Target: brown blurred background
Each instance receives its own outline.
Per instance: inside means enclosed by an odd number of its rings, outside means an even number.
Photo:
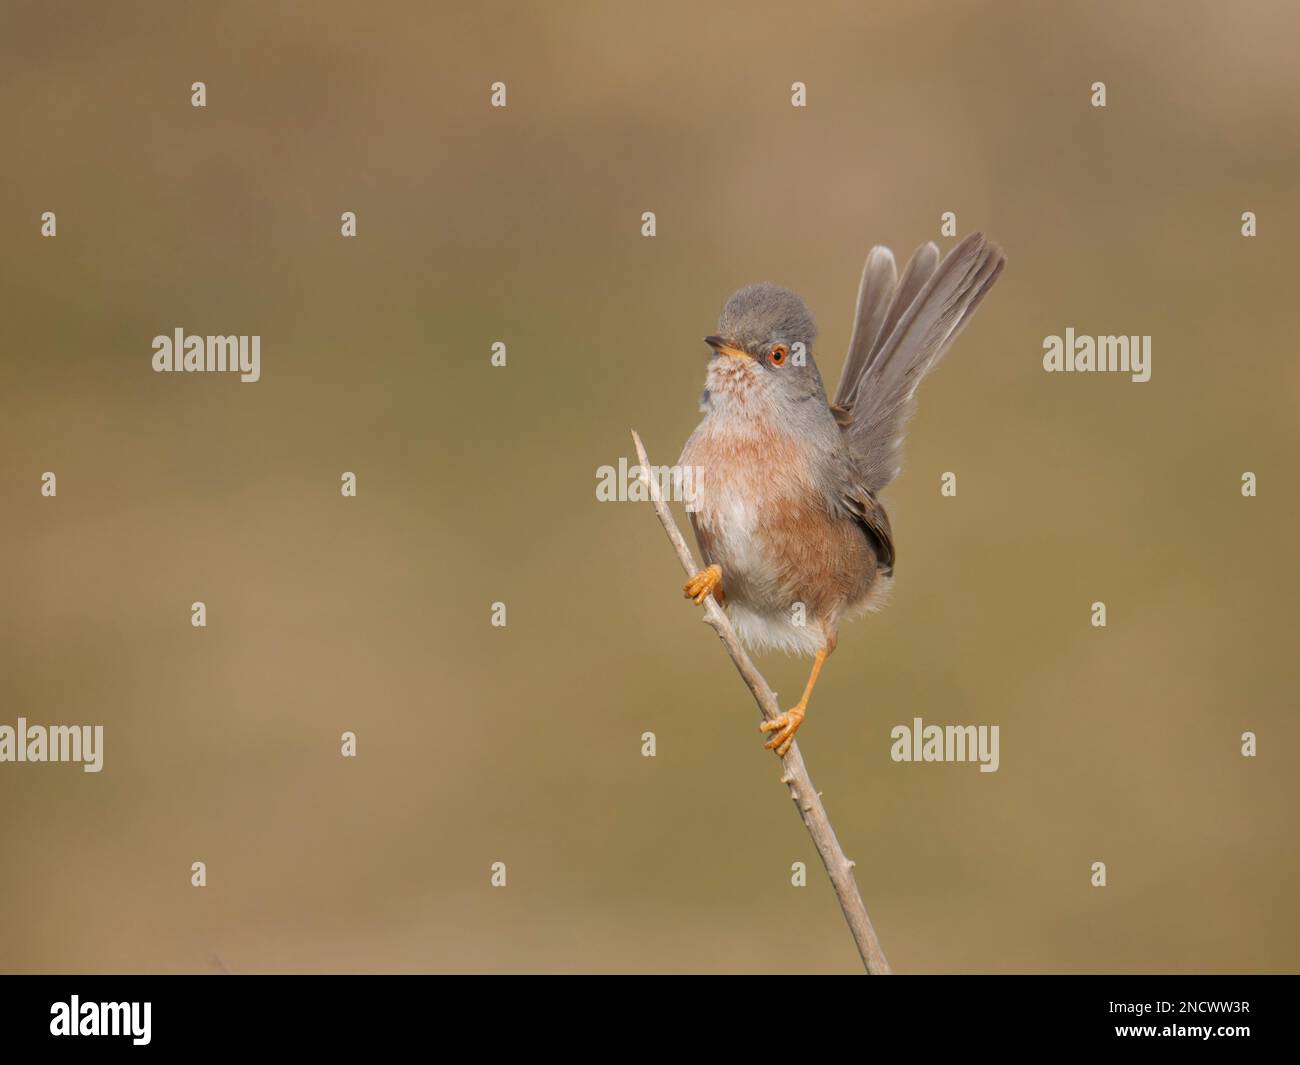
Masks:
[[[728,293],[757,279],[796,287],[819,317],[822,371],[838,375],[863,256],[878,241],[907,256],[954,210],[960,235],[983,228],[1009,251],[1009,270],[922,395],[901,478],[887,494],[901,559],[892,606],[845,629],[799,738],[892,961],[899,971],[1273,971],[1297,969],[1296,478],[1300,368],[1295,353],[1300,17],[1291,3],[980,3],[440,5],[7,3],[0,21],[3,567],[0,723],[104,724],[106,768],[0,764],[0,968],[6,971],[857,971],[858,961],[830,888],[757,733],[755,708],[715,639],[680,597],[682,575],[648,506],[596,502],[596,468],[631,454],[628,427],[639,428],[655,461],[672,463],[696,420],[709,332]],[[151,337],[175,329],[262,335],[262,381],[151,372]],[[1065,330],[1153,335],[1153,380],[1043,373],[1042,339]],[[1001,726],[1001,769],[891,763],[889,729],[912,719]],[[786,702],[798,695],[808,663],[776,656],[758,660]],[[358,732],[359,758],[339,757],[342,730]],[[508,83],[508,109],[487,106],[494,80]],[[809,887],[790,887],[791,862],[809,862]],[[358,498],[339,497],[342,471],[359,474]],[[1107,601],[1109,627],[1089,626],[1092,601]],[[508,888],[489,887],[492,862],[507,862]],[[190,887],[192,861],[207,862],[209,887]],[[1240,756],[1242,731],[1259,734],[1258,758]],[[58,473],[57,499],[38,494],[44,470]],[[207,602],[208,628],[190,627],[193,600]],[[40,237],[41,212],[57,212],[58,237]],[[1259,498],[1241,498],[1244,470],[1259,475]],[[790,107],[794,80],[808,83],[809,107]],[[508,367],[489,366],[492,341],[508,344]],[[1093,81],[1107,83],[1108,108],[1088,105]],[[193,81],[207,82],[208,108],[190,107]],[[360,218],[355,241],[338,234],[346,210]],[[958,497],[939,497],[945,470],[958,473]],[[1239,235],[1244,210],[1258,213],[1259,236]],[[488,624],[494,600],[508,604],[506,629]],[[1088,882],[1096,860],[1107,862],[1109,887]]]

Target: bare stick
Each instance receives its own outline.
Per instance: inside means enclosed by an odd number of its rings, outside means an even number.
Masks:
[[[868,974],[890,974],[891,970],[877,938],[852,872],[855,864],[844,855],[818,793],[813,786],[797,743],[792,744],[784,759],[784,773],[780,779],[788,788],[792,798],[824,864]],[[771,722],[781,714],[776,697],[738,640],[726,614],[710,594],[703,604],[705,622],[713,628],[752,694],[764,719]],[[644,479],[656,511],[686,573],[691,577],[696,571],[695,562],[661,493],[656,478],[648,474],[651,468],[639,435],[633,430],[632,435]]]

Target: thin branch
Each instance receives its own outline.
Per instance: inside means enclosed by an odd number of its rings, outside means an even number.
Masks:
[[[813,785],[796,741],[784,757],[784,773],[780,779],[786,786],[824,864],[867,972],[871,974],[889,974],[891,970],[875,933],[854,877],[854,864],[843,852],[818,794]],[[764,719],[771,722],[782,712],[776,697],[741,645],[727,616],[710,595],[703,604],[705,622],[713,628],[752,694]],[[632,435],[644,479],[656,511],[688,577],[696,572],[695,562],[661,493],[656,478],[648,474],[651,468],[639,435],[633,430]]]

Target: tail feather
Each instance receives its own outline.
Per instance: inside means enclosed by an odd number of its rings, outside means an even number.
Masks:
[[[904,314],[933,275],[940,262],[939,250],[933,242],[929,242],[916,250],[902,274],[894,296],[889,305],[871,362],[878,357]]]
[[[931,242],[917,251],[895,286],[887,287],[888,271],[871,269],[878,249],[869,257],[858,302],[858,322],[846,367],[837,390],[835,405],[841,409],[840,422],[866,487],[877,492],[897,475],[901,462],[903,428],[914,409],[916,387],[960,333],[1002,269],[1006,259],[1000,248],[977,233],[962,240],[940,264],[937,249]],[[876,307],[888,304],[865,358],[859,358],[855,345],[877,315]]]
[[[918,249],[907,264],[901,276],[897,273],[892,252],[886,247],[876,245],[869,254],[860,289],[853,336],[850,343],[850,360],[854,357],[856,345],[864,341],[863,352],[855,365],[847,361],[836,394],[835,405],[844,409],[852,407],[865,374],[896,326],[900,318],[932,275],[939,262],[938,247],[931,242]],[[873,270],[873,263],[888,263],[888,272],[879,268]]]
[[[835,405],[846,409],[850,406],[857,386],[873,355],[877,350],[882,327],[898,282],[898,272],[894,257],[889,248],[875,245],[868,255],[861,280],[848,354],[834,401]]]

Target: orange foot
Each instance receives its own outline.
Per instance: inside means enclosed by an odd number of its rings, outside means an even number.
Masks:
[[[775,749],[778,756],[784,758],[793,742],[795,734],[806,716],[806,711],[802,705],[797,705],[773,720],[764,722],[758,727],[761,732],[775,732],[774,736],[764,744],[766,749]]]
[[[720,566],[713,564],[693,577],[685,583],[683,591],[686,598],[691,598],[696,605],[701,605],[710,594],[717,594],[721,599],[721,590],[722,572]]]

